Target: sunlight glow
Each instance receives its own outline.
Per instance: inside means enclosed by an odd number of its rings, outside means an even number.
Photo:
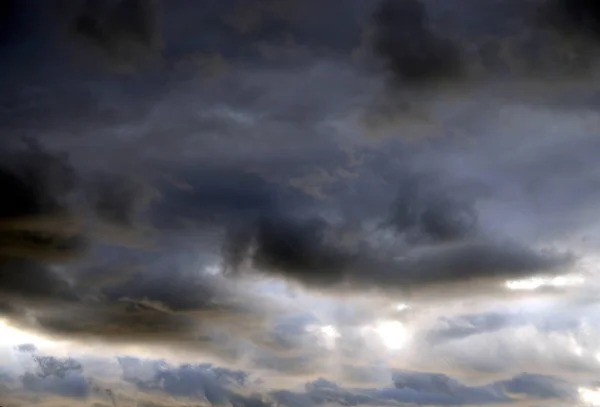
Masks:
[[[600,391],[597,389],[591,389],[582,387],[578,389],[578,391],[580,400],[584,403],[589,406],[600,406]]]
[[[583,284],[585,280],[581,275],[564,275],[551,278],[536,277],[520,280],[510,280],[505,283],[506,287],[511,290],[529,290],[529,291],[538,289],[542,287],[570,287]]]
[[[571,338],[570,342],[570,346],[569,348],[572,353],[579,357],[583,356],[584,350],[583,348],[575,339]]]
[[[394,350],[402,348],[405,344],[407,340],[407,330],[401,322],[395,321],[388,321],[384,322],[380,322],[373,328],[375,332],[380,338],[384,345],[389,349]]]
[[[327,326],[323,326],[319,329],[321,333],[325,336],[329,338],[339,338],[340,336],[339,332],[337,330],[334,326],[330,325],[325,325]]]
[[[397,311],[401,312],[408,309],[410,307],[407,304],[401,303],[397,305],[396,308]]]
[[[336,340],[342,336],[337,329],[332,325],[313,326],[315,325],[307,327],[308,331],[319,335],[321,343],[326,347],[330,349],[334,348],[336,344]]]
[[[0,320],[0,346],[14,346],[22,344],[32,344],[38,346],[47,346],[53,343],[43,338],[36,335],[25,332],[17,329],[11,326],[4,320]]]

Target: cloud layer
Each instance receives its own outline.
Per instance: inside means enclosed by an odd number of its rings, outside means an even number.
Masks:
[[[19,403],[86,403],[92,405],[237,405],[406,404],[573,405],[579,387],[593,390],[598,368],[594,329],[598,188],[597,7],[594,2],[549,0],[457,1],[450,4],[435,0],[330,1],[223,1],[219,2],[118,0],[65,2],[5,2],[0,15],[0,71],[0,299],[0,349],[3,385]]]

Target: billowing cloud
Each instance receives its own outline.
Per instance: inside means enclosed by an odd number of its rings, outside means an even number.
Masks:
[[[497,283],[507,279],[517,279],[541,273],[563,272],[570,262],[569,257],[548,253],[542,253],[508,242],[494,240],[480,232],[473,201],[469,197],[453,196],[429,177],[409,173],[400,183],[398,196],[391,205],[391,214],[381,215],[395,232],[391,237],[395,244],[395,252],[383,252],[368,245],[369,232],[358,230],[358,243],[349,247],[340,245],[344,229],[323,218],[299,218],[275,212],[258,214],[249,227],[235,232],[226,244],[227,264],[238,272],[244,268],[243,259],[250,258],[249,266],[259,270],[281,273],[310,285],[392,289],[403,291],[418,290],[423,287],[466,282],[478,283],[478,280],[491,280]]]
[[[594,390],[599,365],[595,326],[598,226],[598,129],[596,72],[597,8],[592,2],[532,1],[417,0],[347,1],[147,1],[127,0],[63,2],[8,2],[0,12],[0,31],[0,68],[0,304],[0,392],[16,404],[121,406],[164,405],[405,405],[573,405],[578,388]]]
[[[21,345],[17,345],[16,348],[19,352],[32,353],[36,352],[37,350],[36,346],[32,344],[19,344]]]
[[[42,356],[34,355],[33,358],[39,367],[39,371],[38,375],[41,377],[55,376],[63,379],[67,373],[73,371],[77,372],[82,370],[81,364],[72,359],[61,360],[51,356]]]

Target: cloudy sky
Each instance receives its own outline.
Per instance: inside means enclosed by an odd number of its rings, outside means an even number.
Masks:
[[[551,407],[600,405],[600,219],[600,57],[600,6],[589,0],[3,0],[0,11],[0,407],[129,407],[480,406]]]

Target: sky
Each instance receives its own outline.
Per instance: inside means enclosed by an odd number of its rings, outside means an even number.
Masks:
[[[0,2],[0,388],[1,407],[127,407],[498,406],[531,407],[600,406],[600,220],[600,137],[600,5],[591,0],[5,0]]]

